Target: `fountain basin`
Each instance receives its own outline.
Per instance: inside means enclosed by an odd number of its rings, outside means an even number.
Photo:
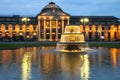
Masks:
[[[88,44],[85,42],[80,42],[82,43],[78,42],[58,42],[56,47],[56,51],[68,53],[74,53],[87,52],[88,49],[89,51]]]
[[[79,26],[71,25],[70,26],[66,26],[65,29],[65,31],[61,36],[60,42],[57,43],[56,50],[57,51],[61,52],[74,53],[87,52],[89,50],[88,45],[88,44],[85,40],[84,35],[81,31],[80,33],[80,27]]]

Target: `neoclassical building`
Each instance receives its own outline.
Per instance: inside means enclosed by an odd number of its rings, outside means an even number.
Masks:
[[[39,14],[38,14],[34,17],[22,16],[18,15],[8,16],[0,16],[0,41],[57,41],[60,39],[61,35],[64,31],[66,25],[79,25],[80,29],[80,31],[84,33],[86,41],[120,41],[120,25],[119,18],[117,18],[113,16],[74,16],[69,14],[65,12],[57,5],[53,2],[51,2],[45,6],[40,12]]]
[[[0,41],[18,41],[33,40],[31,41],[37,40],[38,29],[37,25],[38,27],[37,23],[37,19],[34,17],[30,17],[29,16],[30,20],[29,22],[25,21],[22,21],[22,19],[26,19],[28,18],[21,17],[17,15],[13,15],[15,16],[0,16]]]
[[[39,40],[49,40],[51,41],[55,39],[56,40],[60,39],[61,32],[62,34],[64,31],[65,26],[68,25],[69,25],[69,23],[70,15],[65,12],[58,6],[53,2],[51,2],[43,8],[41,12],[37,15],[38,19],[39,34],[38,36]]]

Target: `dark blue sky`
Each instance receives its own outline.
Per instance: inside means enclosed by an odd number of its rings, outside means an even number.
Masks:
[[[66,12],[72,15],[87,16],[112,16],[119,17],[120,19],[120,0],[53,0],[53,2],[54,2],[58,5]],[[0,15],[21,15],[36,16],[36,14],[38,14],[44,6],[45,6],[52,0],[0,0]]]

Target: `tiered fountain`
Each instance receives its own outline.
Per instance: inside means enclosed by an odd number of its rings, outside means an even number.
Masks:
[[[78,26],[74,26],[70,25],[72,26],[66,26],[65,31],[61,36],[60,42],[58,42],[56,47],[56,51],[63,52],[74,53],[79,52],[77,53],[82,52],[86,52],[88,49],[88,45],[85,41],[84,36],[84,34],[80,32],[80,27]]]

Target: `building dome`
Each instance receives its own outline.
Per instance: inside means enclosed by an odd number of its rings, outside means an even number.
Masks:
[[[65,12],[57,5],[53,2],[51,2],[43,8],[40,13],[40,14],[37,15],[50,16],[57,16],[55,15],[59,16],[63,16],[70,15]]]
[[[62,11],[60,7],[53,2],[51,2],[43,8],[43,11],[47,9],[52,9],[50,8],[58,9]]]

